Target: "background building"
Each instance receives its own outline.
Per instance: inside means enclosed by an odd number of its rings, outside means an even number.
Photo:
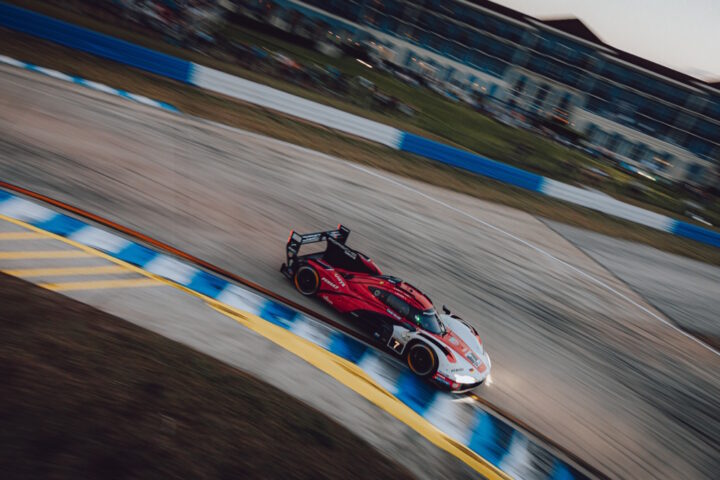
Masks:
[[[274,0],[251,0],[257,8],[269,10],[274,23],[306,31],[322,29],[340,38],[370,39],[387,60],[466,90],[483,93],[494,102],[533,118],[549,119],[586,135],[587,143],[608,156],[677,180],[700,184],[714,181],[717,165],[720,161],[720,84],[705,82],[607,45],[578,19],[540,20],[488,1],[438,0]]]

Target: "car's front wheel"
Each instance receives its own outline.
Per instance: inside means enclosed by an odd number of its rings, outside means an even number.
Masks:
[[[294,283],[298,291],[305,296],[312,296],[318,291],[320,284],[319,273],[311,266],[307,265],[303,265],[299,267],[294,276]]]
[[[422,378],[428,378],[435,374],[438,367],[438,360],[435,353],[431,347],[424,343],[414,343],[409,347],[406,357],[408,365],[411,371]]]

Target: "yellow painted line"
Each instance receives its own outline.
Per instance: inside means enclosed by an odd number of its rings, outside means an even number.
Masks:
[[[286,349],[337,380],[410,427],[436,446],[456,457],[490,480],[512,480],[511,476],[499,469],[464,445],[449,437],[386,390],[370,377],[358,366],[326,350],[321,347],[259,317],[242,311],[180,285],[99,251],[52,233],[44,231],[26,223],[0,214],[0,218],[20,226],[39,232],[80,249],[91,255],[103,258],[156,281],[176,288],[205,301],[211,307]]]
[[[41,233],[35,232],[0,232],[0,241],[5,240],[17,240],[36,239],[40,239],[47,237]]]
[[[115,265],[108,265],[106,266],[72,267],[46,268],[38,268],[12,269],[2,270],[5,274],[24,278],[41,276],[45,277],[52,276],[96,275],[110,274],[133,273],[123,266]]]
[[[413,429],[436,446],[456,457],[490,480],[500,479],[505,480],[513,478],[464,445],[458,442],[442,432],[378,384],[360,367],[287,330],[250,313],[239,310],[210,298],[207,303],[214,309],[261,335],[301,358],[359,394]]]
[[[27,259],[50,259],[73,258],[81,258],[93,256],[87,252],[78,250],[49,250],[47,251],[12,251],[0,252],[0,259],[4,260]]]
[[[137,273],[146,277],[154,279],[182,289],[188,292],[195,293],[195,292],[157,275],[151,273],[131,264],[100,251],[66,238],[39,228],[19,220],[0,214],[0,219],[42,234],[48,238],[54,239],[76,248],[87,257],[95,257],[102,258],[122,267],[129,271]]]
[[[39,283],[38,286],[47,289],[55,291],[89,290],[106,289],[129,288],[157,286],[163,286],[163,283],[151,278],[138,278],[133,279],[124,279],[85,281],[81,281],[54,283]]]

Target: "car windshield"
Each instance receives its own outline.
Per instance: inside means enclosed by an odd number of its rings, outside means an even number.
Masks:
[[[395,295],[388,292],[377,290],[377,294],[385,303],[402,317],[408,320],[418,327],[435,334],[445,334],[445,329],[434,309],[430,309],[423,311],[413,307],[409,304]]]
[[[417,311],[413,313],[411,320],[421,328],[435,334],[444,334],[445,330],[436,313],[435,310],[428,310],[424,311]]]

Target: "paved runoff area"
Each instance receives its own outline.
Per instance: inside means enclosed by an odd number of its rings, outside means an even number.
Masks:
[[[342,223],[352,228],[349,244],[372,256],[384,272],[406,278],[431,296],[438,305],[446,304],[477,327],[493,360],[493,383],[477,393],[614,478],[715,478],[720,468],[720,356],[673,327],[667,318],[633,289],[545,224],[525,213],[357,165],[260,136],[143,106],[20,70],[2,67],[0,74],[0,178],[81,207],[149,235],[328,314],[317,302],[300,298],[278,272],[289,230],[316,231]],[[204,330],[185,318],[156,325],[158,329],[182,330],[198,346]],[[141,296],[165,287],[122,288],[126,295]],[[369,436],[381,438],[369,426],[355,418],[357,429]],[[158,305],[138,318],[165,313],[166,306]],[[83,281],[81,277],[47,279],[55,284]],[[226,352],[233,339],[223,338],[214,349]],[[101,291],[68,290],[69,294],[91,297]],[[298,394],[310,402],[311,394],[297,381]],[[352,415],[352,411],[334,404],[337,414]],[[108,308],[121,308],[112,300],[106,300]]]

